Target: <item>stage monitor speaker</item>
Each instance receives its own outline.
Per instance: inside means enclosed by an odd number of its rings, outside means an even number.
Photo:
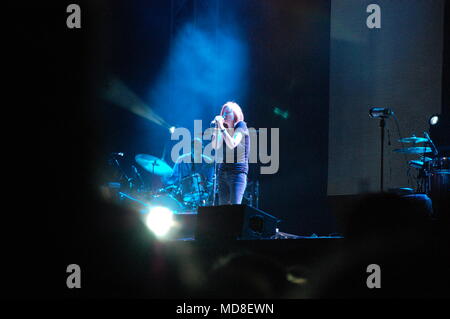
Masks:
[[[198,209],[196,230],[195,235],[195,239],[199,241],[226,240],[243,240],[268,239],[276,233],[276,229],[279,219],[251,206],[245,205],[223,205],[219,206],[213,206],[199,207]]]

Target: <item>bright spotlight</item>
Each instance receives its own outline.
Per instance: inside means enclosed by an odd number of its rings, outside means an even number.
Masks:
[[[438,115],[434,115],[430,118],[429,123],[431,125],[435,125],[437,124],[439,120],[439,116]]]
[[[170,209],[161,206],[157,206],[150,209],[150,211],[146,218],[146,224],[149,229],[158,237],[164,237],[174,225],[173,213]]]
[[[175,130],[175,126],[173,126],[169,128],[170,133],[173,134]]]

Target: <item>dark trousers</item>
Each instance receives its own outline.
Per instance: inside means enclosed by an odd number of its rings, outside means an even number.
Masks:
[[[219,170],[218,175],[218,185],[219,201],[219,205],[234,204],[241,204],[242,200],[247,184],[247,173],[236,173],[227,171],[223,171]]]

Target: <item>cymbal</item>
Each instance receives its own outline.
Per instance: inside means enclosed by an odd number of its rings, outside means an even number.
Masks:
[[[411,147],[407,148],[399,149],[395,149],[392,151],[400,153],[413,154],[431,153],[432,151],[430,147]]]
[[[398,140],[399,142],[408,143],[423,143],[427,141],[427,138],[417,137],[413,135],[414,136],[410,137],[402,138]]]
[[[147,171],[153,174],[160,176],[166,177],[171,175],[173,170],[172,169],[166,162],[154,156],[149,155],[145,154],[139,154],[135,156],[135,161]]]
[[[424,162],[417,160],[410,160],[409,162],[409,166],[416,168],[423,168],[424,166]]]

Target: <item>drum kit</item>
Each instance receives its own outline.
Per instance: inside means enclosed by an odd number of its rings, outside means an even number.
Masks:
[[[418,170],[418,192],[426,193],[432,197],[439,196],[443,194],[448,194],[449,190],[450,165],[449,167],[450,158],[446,157],[438,156],[438,152],[432,141],[428,135],[424,133],[426,137],[418,137],[414,136],[399,139],[399,142],[406,143],[412,143],[414,146],[398,149],[393,149],[394,152],[406,154],[415,154],[419,156],[419,158],[408,161],[409,166]],[[419,143],[426,143],[431,146],[415,146]]]
[[[177,183],[173,184],[154,190],[147,191],[146,197],[150,205],[160,205],[168,208],[177,213],[187,211],[195,210],[199,206],[203,206],[210,205],[212,201],[212,189],[211,184],[202,176],[198,173],[194,173],[180,179]],[[157,176],[163,179],[170,177],[173,172],[173,168],[163,160],[154,156],[145,154],[139,154],[135,156],[135,161],[145,170],[152,175]]]
[[[175,213],[184,213],[196,211],[199,206],[209,206],[213,205],[214,199],[214,190],[213,183],[197,172],[193,172],[187,176],[181,178],[175,183],[159,188],[151,184],[149,188],[144,182],[144,178],[139,173],[137,169],[133,166],[135,174],[139,177],[134,179],[125,175],[125,170],[116,158],[113,162],[118,170],[124,175],[126,181],[136,181],[136,183],[131,182],[129,187],[126,188],[127,199],[131,199],[135,198],[137,202],[143,202],[151,206],[163,206],[169,208]],[[155,156],[144,154],[139,154],[134,157],[136,163],[150,175],[151,180],[158,179],[162,181],[166,180],[173,175],[173,168],[162,159]],[[259,192],[258,185],[251,183],[243,198],[250,204],[257,204],[258,198],[257,192]]]

